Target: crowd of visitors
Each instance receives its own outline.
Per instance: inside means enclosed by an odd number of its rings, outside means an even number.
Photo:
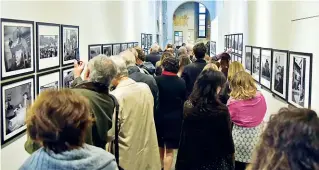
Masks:
[[[267,111],[267,104],[264,95],[258,89],[252,76],[245,71],[241,63],[232,61],[227,51],[213,57],[209,57],[205,43],[185,44],[177,50],[173,45],[168,43],[163,51],[158,44],[152,44],[150,55],[145,55],[140,47],[130,48],[116,56],[99,55],[90,60],[87,65],[83,62],[74,62],[74,75],[75,79],[70,89],[46,90],[39,95],[27,113],[27,129],[28,139],[24,147],[31,155],[21,167],[22,170],[40,170],[44,169],[53,170],[63,169],[112,170],[171,170],[174,166],[174,156],[177,152],[175,170],[319,170],[319,119],[316,113],[310,109],[290,108],[283,108],[271,116],[269,122],[263,122]]]

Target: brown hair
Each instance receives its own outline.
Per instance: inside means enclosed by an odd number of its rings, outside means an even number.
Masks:
[[[294,108],[295,109],[281,108],[278,114],[272,115],[265,130],[261,136],[260,142],[253,157],[253,162],[250,168],[252,170],[319,170],[319,120],[317,114],[313,111],[308,109]]]
[[[235,99],[239,100],[243,100],[250,99],[256,96],[257,89],[256,86],[255,82],[251,75],[244,71],[239,71],[241,72],[236,73],[230,81],[230,85],[231,91],[230,96]]]
[[[171,44],[167,44],[166,49],[171,48],[173,48],[173,45]]]
[[[235,61],[231,63],[228,70],[228,77],[227,77],[229,81],[232,79],[235,74],[241,71],[245,71],[243,66],[240,62],[236,61]]]
[[[223,53],[217,58],[220,58],[220,63],[221,71],[224,73],[225,77],[228,77],[228,70],[229,66],[230,56],[228,53]]]
[[[187,55],[185,54],[181,55],[179,57],[179,66],[182,67],[183,67],[191,63],[191,61]]]
[[[157,65],[156,63],[157,66],[161,66],[165,58],[170,57],[174,57],[172,53],[168,52],[164,52],[161,57],[160,59],[161,60],[157,62],[160,64]]]
[[[48,90],[41,92],[37,98],[32,106],[28,109],[26,122],[27,126],[27,132],[32,140],[36,141],[42,144],[44,148],[51,150],[57,153],[81,147],[84,143],[85,134],[88,128],[92,123],[93,120],[90,113],[90,108],[87,100],[83,97],[78,95],[69,89],[63,89],[61,90]]]
[[[145,55],[143,51],[140,47],[135,47],[135,49],[137,53],[137,58],[141,60],[141,61],[145,61],[146,56]]]

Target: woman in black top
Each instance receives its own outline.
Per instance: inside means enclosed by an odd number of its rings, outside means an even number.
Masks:
[[[179,61],[173,57],[168,57],[163,60],[162,65],[163,71],[161,76],[155,77],[157,84],[159,92],[159,105],[157,109],[156,108],[155,120],[160,151],[161,161],[164,162],[164,170],[170,170],[172,165],[174,154],[174,149],[177,149],[179,144],[183,115],[183,105],[185,100],[186,90],[186,86],[184,80],[178,77],[177,73],[179,69]]]
[[[231,131],[231,122],[229,112],[226,106],[219,101],[218,94],[226,82],[226,79],[222,72],[209,69],[207,70],[203,70],[195,82],[194,89],[189,98],[184,105],[184,120],[182,129],[179,149],[175,169],[178,170],[230,170],[234,169],[234,159],[233,161],[234,147]]]

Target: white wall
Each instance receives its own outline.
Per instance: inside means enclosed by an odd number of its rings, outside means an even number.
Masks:
[[[80,27],[80,33],[79,40],[81,60],[87,61],[87,48],[89,44],[109,43],[129,42],[134,41],[140,42],[140,35],[142,32],[154,34],[156,33],[155,5],[155,1],[1,1],[1,17],[5,18],[25,20],[63,24],[76,25]],[[0,150],[1,154],[1,169],[8,170],[17,170],[29,155],[24,150],[24,143],[27,137],[23,136],[9,145]],[[155,41],[155,35],[153,39]]]
[[[318,60],[319,51],[318,47],[319,39],[315,37],[319,37],[319,18],[306,19],[292,22],[292,20],[306,17],[310,17],[315,15],[319,15],[319,1],[256,1],[234,0],[227,1],[221,1],[216,4],[218,21],[218,32],[217,51],[223,51],[224,35],[232,33],[244,33],[244,45],[260,46],[261,47],[288,50],[293,51],[313,53],[313,63],[312,88],[312,108],[318,112],[319,112],[318,100],[319,89],[314,87],[319,86],[319,78],[317,80],[319,68],[314,66],[319,65],[319,58]],[[275,98],[267,91],[262,90],[263,94],[265,95],[268,107],[267,114],[265,120],[267,120],[271,114],[275,113],[282,107],[288,106],[287,104]]]

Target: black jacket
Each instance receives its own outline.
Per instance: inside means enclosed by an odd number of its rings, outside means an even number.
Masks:
[[[155,66],[157,61],[159,61],[161,57],[161,54],[158,52],[154,53],[151,53],[146,56],[146,62],[150,62]]]
[[[184,80],[176,76],[163,75],[155,77],[158,86],[159,92],[159,103],[155,113],[155,119],[157,134],[158,138],[164,138],[176,141],[179,141],[182,123],[183,115],[183,107],[185,99],[186,87]]]
[[[136,66],[129,66],[128,68],[129,78],[130,78],[137,82],[142,82],[148,85],[153,95],[154,99],[154,104],[155,108],[157,106],[158,96],[158,88],[155,80],[152,76],[148,75],[145,74],[140,72],[139,68]]]
[[[206,65],[206,61],[203,59],[197,59],[195,62],[190,64],[186,66],[185,67],[181,77],[185,80],[187,91],[187,95],[188,97],[191,93],[193,89],[194,84],[198,76]]]
[[[207,104],[199,107],[193,106],[190,101],[186,101],[184,105],[184,120],[182,129],[179,149],[176,162],[175,170],[189,170],[202,169],[204,165],[212,167],[218,167],[221,163],[217,161],[224,158],[229,158],[235,152],[234,145],[232,137],[231,128],[231,124],[230,115],[228,109],[225,105],[216,103]]]

